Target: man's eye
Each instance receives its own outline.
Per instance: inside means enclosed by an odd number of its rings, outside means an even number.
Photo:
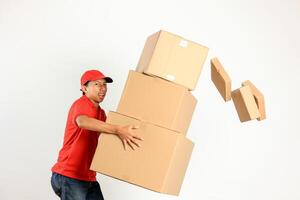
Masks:
[[[95,86],[101,86],[102,87],[107,85],[104,83],[95,83]]]

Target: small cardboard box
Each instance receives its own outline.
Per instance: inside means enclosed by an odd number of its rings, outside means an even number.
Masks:
[[[244,86],[240,88],[233,91],[231,96],[232,96],[233,101],[240,120],[242,122],[243,122],[255,119],[261,116],[260,115],[260,114],[256,103],[252,92],[250,86]]]
[[[226,102],[230,100],[231,100],[231,80],[229,76],[217,58],[213,58],[212,60],[211,58],[211,79],[215,85],[221,95]]]
[[[181,37],[162,30],[150,36],[149,36],[146,42],[142,53],[137,66],[136,71],[145,73],[151,75],[158,76],[164,79],[177,83],[186,87],[190,90],[192,90],[195,88],[208,53],[208,48],[196,43],[185,39]]]
[[[252,93],[253,94],[257,105],[260,113],[260,117],[257,118],[258,122],[259,121],[266,119],[265,104],[264,100],[264,96],[252,83],[248,80],[244,82],[243,81],[242,86],[244,86],[249,85],[251,89]]]
[[[121,139],[115,135],[102,133],[100,136],[97,148],[90,169],[98,172],[145,188],[162,193],[174,195],[178,195],[183,181],[184,177],[190,158],[194,144],[183,135],[170,130],[123,115],[113,112],[109,112],[108,117],[106,122],[111,124],[126,125],[136,125],[140,127],[133,132],[143,137],[144,141],[140,142],[141,147],[133,150],[128,146],[125,152]]]
[[[118,105],[117,112],[148,122],[173,130],[177,131],[183,134],[186,134],[190,124],[197,101],[195,97],[183,86],[170,82],[157,77],[153,77],[134,71],[130,71],[120,101]]]

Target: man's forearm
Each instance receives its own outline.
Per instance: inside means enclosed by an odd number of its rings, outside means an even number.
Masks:
[[[78,118],[77,116],[76,122],[79,127],[85,129],[98,132],[103,132],[113,134],[118,134],[119,126],[117,125],[108,124],[108,123],[89,117],[85,116],[79,116]]]
[[[135,140],[142,140],[144,139],[131,131],[136,128],[137,130],[138,126],[129,125],[125,126],[114,125],[106,123],[102,121],[83,115],[77,117],[76,120],[77,125],[81,128],[97,132],[99,132],[111,134],[116,134],[121,139],[125,150],[127,143],[134,151],[134,146],[140,147],[140,144]]]

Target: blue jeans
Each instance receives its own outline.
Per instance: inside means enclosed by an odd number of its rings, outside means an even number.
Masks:
[[[104,200],[99,183],[97,181],[93,182],[83,181],[71,178],[55,173],[53,173],[51,179],[51,184],[53,189],[57,196],[58,196],[63,200]]]

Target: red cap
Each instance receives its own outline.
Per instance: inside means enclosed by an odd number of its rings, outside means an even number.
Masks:
[[[81,85],[83,85],[89,81],[93,81],[103,79],[105,79],[107,83],[111,83],[113,82],[112,78],[108,77],[107,77],[101,72],[97,70],[89,70],[85,72],[81,77]]]

